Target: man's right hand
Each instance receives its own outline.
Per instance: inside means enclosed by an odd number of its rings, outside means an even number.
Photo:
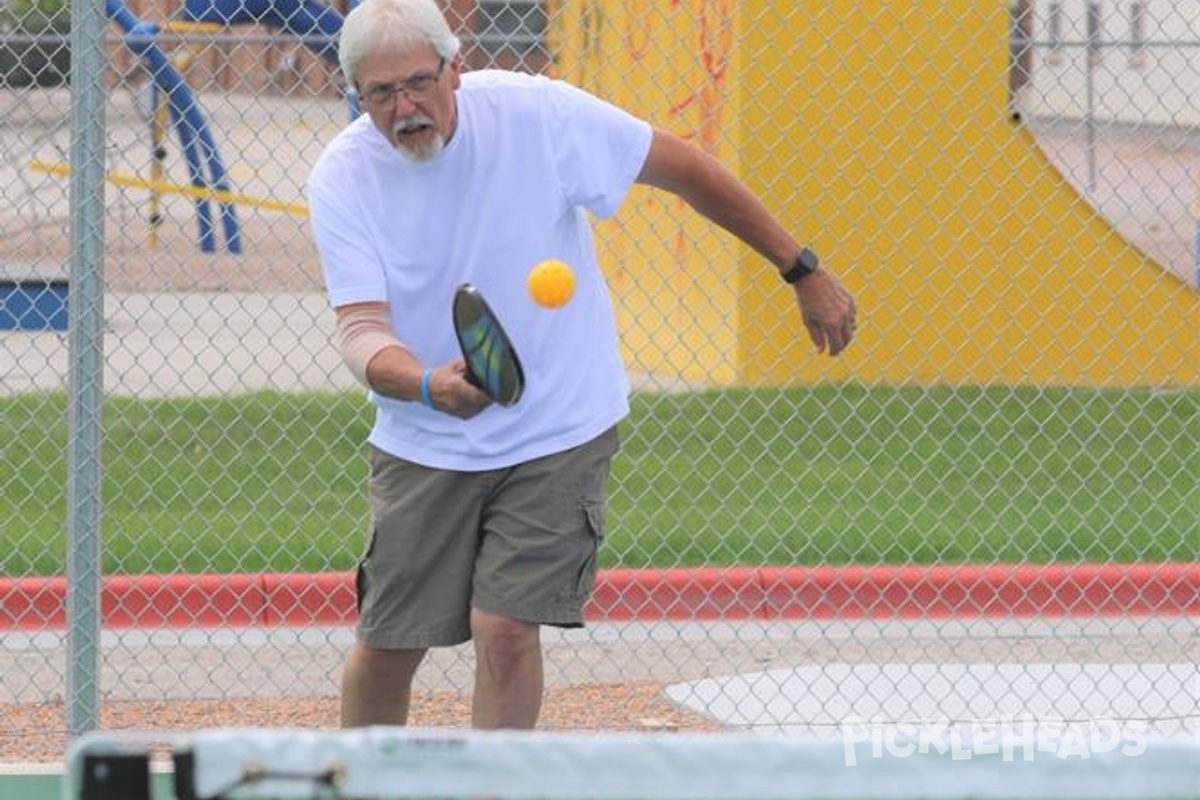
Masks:
[[[463,419],[471,419],[493,403],[491,398],[468,379],[464,359],[459,359],[435,369],[430,380],[430,396],[436,410]]]

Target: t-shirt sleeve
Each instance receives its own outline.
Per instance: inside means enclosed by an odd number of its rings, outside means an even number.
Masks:
[[[323,160],[311,173],[307,186],[310,223],[323,271],[330,304],[334,307],[360,302],[387,301],[387,285],[378,254],[370,244],[373,240],[365,216],[357,211],[353,181],[346,170],[337,168],[336,164]]]
[[[646,160],[652,139],[652,129],[649,123],[614,105],[561,81],[552,81],[551,85],[552,125],[550,140],[556,147],[558,172],[568,199],[572,204],[586,208],[598,218],[606,219],[616,212],[632,187]]]

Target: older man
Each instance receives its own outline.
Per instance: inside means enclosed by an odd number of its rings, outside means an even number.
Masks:
[[[731,172],[687,142],[567,83],[508,71],[463,71],[458,42],[434,0],[366,0],[347,16],[339,43],[342,69],[367,112],[331,141],[308,181],[312,224],[347,366],[369,390],[377,414],[369,437],[372,532],[358,572],[359,630],[343,674],[342,724],[403,724],[407,719],[412,681],[427,648],[473,641],[477,661],[472,722],[482,728],[536,726],[543,692],[540,625],[579,627],[595,578],[597,550],[604,536],[607,478],[618,445],[616,424],[628,413],[629,384],[620,358],[614,314],[593,246],[589,215],[606,219],[617,211],[635,182],[667,190],[756,250],[795,291],[801,321],[818,349],[837,356],[854,336],[855,304],[850,295]],[[478,285],[502,318],[530,377],[524,395],[515,407],[499,407],[466,378],[448,312],[454,288],[465,281]],[[577,271],[577,292],[566,311],[541,310],[526,297],[524,276],[532,265],[549,258],[565,261]]]

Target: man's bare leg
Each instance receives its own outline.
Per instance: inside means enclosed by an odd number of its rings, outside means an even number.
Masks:
[[[409,710],[412,681],[426,651],[422,649],[412,650],[385,650],[369,648],[357,642],[348,655],[342,676],[341,727],[361,727],[371,725],[406,725]]]
[[[540,643],[540,629],[538,625],[516,621],[475,609],[472,613],[471,620],[476,659],[475,689],[472,712],[472,724],[474,728],[491,729],[501,728],[534,729],[538,718],[543,694],[543,664]]]

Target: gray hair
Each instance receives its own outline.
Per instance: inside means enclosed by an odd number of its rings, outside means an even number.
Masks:
[[[349,87],[355,86],[358,69],[369,51],[378,46],[404,50],[423,45],[431,45],[438,56],[450,62],[459,52],[462,43],[453,33],[435,0],[364,0],[350,11],[343,23],[339,39],[339,54],[340,66]]]

